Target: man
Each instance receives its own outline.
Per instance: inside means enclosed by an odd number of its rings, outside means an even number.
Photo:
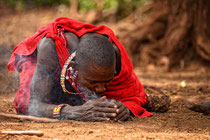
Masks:
[[[15,96],[14,105],[18,113],[27,114],[44,117],[85,121],[106,121],[110,120],[119,121],[125,121],[132,115],[139,117],[149,116],[153,115],[142,108],[146,103],[146,96],[144,90],[137,77],[133,71],[133,67],[122,44],[116,38],[111,30],[105,26],[97,26],[86,24],[67,18],[59,18],[52,22],[41,28],[32,36],[26,39],[15,47],[8,65],[9,72],[15,70],[19,72],[20,82],[19,89]]]

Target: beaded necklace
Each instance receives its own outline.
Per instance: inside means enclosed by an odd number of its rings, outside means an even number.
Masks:
[[[78,89],[76,87],[75,79],[76,79],[78,75],[78,71],[73,69],[70,65],[69,69],[68,68],[69,65],[73,59],[76,55],[76,52],[73,52],[70,56],[66,61],[64,64],[64,65],[61,72],[60,81],[61,86],[64,92],[64,93],[75,94],[82,94],[80,93],[74,93],[67,90],[65,86],[65,79],[70,81],[71,84],[74,89]],[[70,71],[70,78],[67,74],[66,76],[67,70],[71,70]]]

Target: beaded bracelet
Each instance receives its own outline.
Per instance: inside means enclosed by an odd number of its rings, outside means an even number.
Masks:
[[[54,108],[53,113],[53,118],[57,119],[61,119],[61,111],[64,107],[68,105],[69,104],[61,104],[59,105],[58,105]]]

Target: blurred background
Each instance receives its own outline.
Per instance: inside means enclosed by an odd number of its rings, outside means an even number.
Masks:
[[[14,47],[25,38],[34,34],[37,29],[59,17],[68,17],[88,23],[96,25],[105,25],[111,28],[124,46],[136,70],[145,71],[166,72],[173,71],[177,72],[182,71],[199,71],[202,73],[208,72],[210,65],[210,29],[207,24],[210,23],[210,1],[202,0],[197,1],[191,0],[180,1],[174,0],[1,0],[0,3],[0,65],[0,92],[14,92],[17,88],[17,83],[18,79],[16,74],[7,76],[7,63]]]
[[[8,74],[7,64],[12,52],[13,48],[27,37],[32,35],[41,27],[54,20],[59,17],[69,17],[84,22],[96,25],[105,25],[111,28],[119,40],[124,46],[134,66],[134,70],[142,84],[144,85],[147,96],[156,95],[160,97],[164,94],[171,98],[171,104],[168,113],[154,113],[154,117],[150,118],[137,118],[133,121],[124,124],[120,123],[114,125],[110,124],[92,123],[69,122],[59,123],[61,127],[50,124],[44,125],[40,123],[16,121],[9,120],[1,121],[0,129],[28,130],[35,129],[47,132],[45,138],[57,138],[66,139],[67,135],[77,138],[101,139],[105,138],[134,139],[209,139],[209,134],[210,130],[209,123],[209,116],[189,110],[188,102],[200,104],[210,100],[210,30],[209,26],[210,20],[210,0],[0,0],[0,107],[0,112],[11,113],[16,113],[13,104],[14,95],[18,88],[18,73]],[[22,139],[31,138],[23,136],[13,137],[11,139]],[[205,113],[205,112],[209,110],[199,111]]]

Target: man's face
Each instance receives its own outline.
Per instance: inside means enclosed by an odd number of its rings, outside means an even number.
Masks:
[[[113,66],[109,67],[103,67],[97,66],[94,64],[89,64],[89,65],[85,67],[81,67],[79,70],[79,84],[86,87],[87,88],[92,91],[96,93],[97,95],[102,96],[104,92],[105,92],[107,87],[114,77],[115,67],[114,63]]]

